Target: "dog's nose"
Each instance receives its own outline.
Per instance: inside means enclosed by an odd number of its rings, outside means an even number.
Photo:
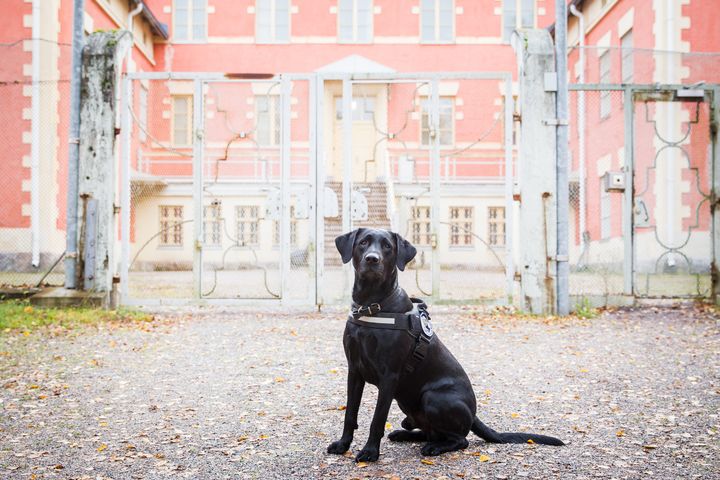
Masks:
[[[367,253],[364,258],[366,262],[373,264],[378,264],[380,259],[378,254],[374,253]]]

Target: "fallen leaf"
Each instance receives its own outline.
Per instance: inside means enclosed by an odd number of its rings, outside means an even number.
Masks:
[[[528,439],[527,442],[529,444],[535,444],[535,443],[532,439]]]
[[[356,465],[359,468],[364,468],[368,466],[368,463],[366,462],[357,462]]]
[[[98,452],[101,452],[107,449],[107,445],[103,443],[97,449]]]
[[[488,462],[490,459],[491,458],[487,455],[481,454],[478,459],[479,459],[480,462]]]
[[[625,431],[622,429],[621,429],[617,431],[616,434],[617,437],[621,437],[625,436]]]
[[[518,418],[520,415],[517,413],[511,413],[510,417],[511,416],[513,418]]]
[[[389,430],[393,428],[391,423],[387,422],[386,421],[385,428],[387,430]]]
[[[435,463],[434,461],[426,459],[422,459],[421,462],[422,463],[428,465],[434,465]]]

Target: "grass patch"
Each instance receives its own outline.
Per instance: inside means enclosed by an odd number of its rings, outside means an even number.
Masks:
[[[148,322],[152,320],[153,316],[146,313],[124,309],[114,310],[108,310],[93,308],[37,308],[33,306],[26,300],[9,300],[0,302],[0,332],[21,331],[28,333],[39,328],[50,326],[57,326],[65,328],[70,328],[107,322],[119,323]]]

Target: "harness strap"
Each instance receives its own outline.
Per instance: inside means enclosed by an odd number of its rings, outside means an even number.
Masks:
[[[378,303],[367,306],[353,307],[347,321],[360,326],[372,328],[400,330],[404,330],[415,339],[415,345],[405,365],[405,370],[410,373],[416,369],[426,356],[434,335],[430,321],[430,316],[427,310],[427,305],[419,299],[411,298],[413,305],[413,309],[405,313],[380,313],[381,307]]]

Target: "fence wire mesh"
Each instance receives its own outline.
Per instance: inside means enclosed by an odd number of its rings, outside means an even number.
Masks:
[[[20,39],[0,44],[0,121],[4,126],[0,131],[0,175],[3,180],[3,187],[0,191],[0,288],[23,288],[47,285],[61,285],[64,279],[61,260],[65,250],[65,232],[69,105],[69,72],[70,46],[44,40]],[[41,58],[47,59],[33,75],[32,60],[32,48],[38,48]]]
[[[622,173],[624,165],[625,134],[622,91],[592,90],[588,91],[571,91],[569,96],[570,126],[569,136],[571,160],[569,237],[570,267],[570,294],[579,297],[605,297],[622,294],[624,289],[623,264],[625,257],[623,226],[622,191],[605,191],[604,178],[608,172]]]

